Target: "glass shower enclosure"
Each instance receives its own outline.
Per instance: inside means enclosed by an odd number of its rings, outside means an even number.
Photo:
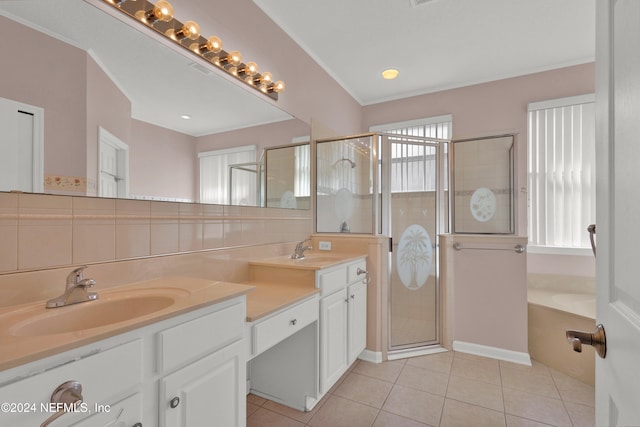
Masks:
[[[390,238],[387,318],[388,322],[388,351],[400,353],[439,344],[440,340],[440,295],[438,275],[438,235],[446,231],[445,220],[448,216],[445,190],[447,141],[431,138],[375,133],[334,139],[320,140],[316,142],[316,232],[321,233],[356,233],[388,236]]]

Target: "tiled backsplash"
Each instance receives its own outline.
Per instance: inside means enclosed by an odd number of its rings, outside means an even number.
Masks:
[[[296,241],[308,237],[312,230],[312,220],[310,211],[149,201],[14,193],[0,193],[0,274],[92,263],[105,262],[206,250]]]

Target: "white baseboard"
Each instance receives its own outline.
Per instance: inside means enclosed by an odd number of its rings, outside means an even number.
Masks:
[[[382,353],[380,352],[376,352],[366,349],[358,356],[358,359],[373,363],[381,363],[382,361]]]
[[[453,341],[453,350],[456,351],[505,361],[528,366],[532,366],[530,355],[524,352],[518,352],[510,350],[494,347],[459,341]]]

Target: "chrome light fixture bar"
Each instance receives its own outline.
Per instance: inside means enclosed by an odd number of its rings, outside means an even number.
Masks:
[[[241,53],[234,50],[228,52],[222,49],[222,42],[219,37],[213,36],[206,38],[200,34],[200,29],[197,23],[193,21],[181,22],[174,17],[173,8],[167,0],[158,0],[155,4],[145,0],[99,0],[150,29],[194,55],[212,64],[230,76],[263,93],[274,100],[278,100],[278,93],[283,92],[286,86],[283,81],[273,81],[272,75],[268,72],[259,73],[258,65],[254,62],[244,63]]]

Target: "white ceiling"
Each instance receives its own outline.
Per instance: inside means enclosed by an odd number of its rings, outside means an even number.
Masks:
[[[414,7],[411,0],[254,0],[260,7],[362,105],[427,93],[593,61],[595,57],[595,0],[433,0]],[[384,81],[380,74],[385,68],[396,68],[401,72],[396,80]]]
[[[130,101],[133,118],[193,136],[205,135],[290,119],[291,115],[279,109],[268,99],[254,90],[244,88],[236,84],[231,84],[211,66],[197,66],[195,59],[179,54],[152,38],[142,33],[81,0],[0,0],[0,15],[4,15],[90,53]],[[190,120],[181,119],[182,114],[191,115]],[[3,58],[9,62],[13,59]]]

